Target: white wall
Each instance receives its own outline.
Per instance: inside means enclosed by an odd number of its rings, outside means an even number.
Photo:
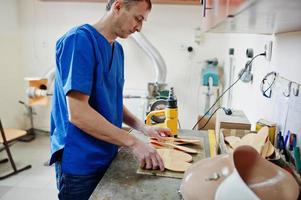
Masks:
[[[252,65],[253,79],[253,83],[245,83],[240,81],[232,88],[233,94],[232,108],[239,109],[243,110],[251,122],[253,123],[258,120],[258,116],[266,117],[267,112],[264,111],[267,106],[263,96],[261,95],[259,87],[262,79],[267,72],[271,71],[271,63],[266,61],[264,57],[259,57],[254,60]],[[244,68],[247,61],[246,52],[245,54],[247,48],[252,48],[254,51],[254,55],[264,52],[264,44],[268,41],[275,39],[273,36],[258,35],[244,34],[230,34],[229,47],[235,49],[235,73],[234,80],[236,80],[238,76],[239,71]],[[225,59],[228,59],[228,54],[225,54]],[[226,68],[227,72],[228,70],[227,66]],[[259,102],[263,102],[260,105]]]
[[[22,52],[21,61],[24,72],[23,76],[28,77],[39,77],[44,76],[49,69],[55,66],[55,59],[54,55],[55,51],[55,44],[58,38],[74,26],[85,23],[94,23],[104,14],[104,4],[96,3],[70,3],[50,2],[46,2],[35,0],[19,0],[19,15],[21,31],[22,32],[21,39]],[[34,106],[34,110],[38,113],[34,117],[34,124],[36,128],[47,130],[49,129],[50,108],[51,102],[47,107],[43,106]],[[27,87],[25,83],[23,87]]]
[[[272,60],[270,63],[261,58],[256,59],[253,65],[254,81],[252,85],[240,82],[233,89],[233,108],[243,109],[252,123],[262,117],[269,118],[270,114],[273,109],[268,100],[263,98],[259,90],[259,85],[262,78],[269,71],[276,70],[286,77],[299,82],[300,69],[298,65],[301,59],[299,55],[301,34],[295,33],[272,36],[240,34],[204,34],[201,45],[197,45],[194,41],[195,28],[199,27],[200,19],[200,8],[196,6],[172,5],[154,5],[148,20],[144,25],[143,32],[152,43],[161,53],[167,65],[167,81],[169,85],[175,87],[175,91],[178,98],[179,116],[182,128],[191,128],[195,123],[199,110],[205,102],[198,102],[198,97],[200,83],[200,71],[204,60],[215,57],[219,58],[221,64],[226,63],[225,70],[227,75],[228,48],[235,47],[236,73],[244,66],[246,61],[245,52],[246,48],[253,48],[255,53],[262,53],[265,42],[270,40],[274,41]],[[76,3],[44,2],[36,0],[20,0],[18,1],[5,1],[7,4],[1,4],[1,8],[4,12],[7,18],[12,15],[10,19],[15,26],[11,28],[15,33],[19,26],[21,30],[21,41],[17,42],[17,37],[12,38],[14,42],[13,49],[5,60],[16,67],[3,70],[3,59],[1,59],[1,71],[7,76],[1,78],[1,91],[8,93],[7,86],[2,84],[4,78],[10,80],[10,83],[17,82],[15,87],[18,92],[5,101],[8,107],[1,103],[0,107],[11,120],[11,124],[19,126],[19,121],[15,118],[21,116],[22,110],[16,110],[18,100],[23,97],[25,84],[23,80],[23,76],[42,76],[48,68],[54,66],[54,49],[55,41],[65,32],[73,26],[85,23],[94,23],[103,15],[105,5],[101,3]],[[140,48],[130,39],[120,41],[124,47],[126,58],[125,62],[126,66],[125,76],[126,80],[125,89],[130,90],[146,90],[147,82],[154,80],[155,75],[152,63]],[[49,107],[35,107],[38,114],[35,118],[36,127],[48,129],[49,124]],[[188,45],[194,47],[194,53],[188,53],[185,49]],[[21,54],[17,53],[20,59],[12,59],[21,45]],[[11,75],[13,70],[17,71],[16,75]],[[7,51],[1,46],[1,51]],[[0,38],[4,38],[3,33]]]
[[[144,25],[143,32],[147,37],[160,52],[165,60],[168,69],[167,80],[169,86],[173,86],[177,95],[179,104],[179,115],[182,127],[191,128],[195,122],[198,113],[197,96],[200,74],[201,61],[209,57],[215,57],[222,56],[222,48],[211,48],[225,42],[223,35],[213,36],[207,36],[208,40],[199,47],[194,42],[194,32],[195,28],[199,27],[199,6],[154,5],[148,20]],[[103,15],[105,4],[99,3],[74,3],[44,2],[33,0],[28,0],[24,1],[19,1],[20,11],[20,17],[22,32],[22,66],[25,72],[24,76],[42,76],[48,68],[54,65],[54,49],[55,41],[64,33],[69,29],[74,26],[85,23],[94,23]],[[155,80],[155,71],[153,65],[150,60],[140,48],[130,38],[126,40],[120,40],[124,47],[125,53],[125,77],[126,81],[125,86],[125,90],[146,90],[147,83]],[[38,114],[35,118],[35,123],[38,128],[47,129],[49,122],[49,108],[41,107],[34,107]],[[190,54],[182,48],[190,45],[195,47],[195,53]]]
[[[19,23],[18,14],[18,5],[16,0],[0,0],[0,45],[0,90],[1,94],[0,103],[0,117],[2,121],[4,127],[15,127],[20,128],[24,126],[24,118],[23,114],[24,110],[21,104],[18,103],[18,101],[23,99],[23,90],[22,86],[23,82],[22,78],[23,74],[23,70],[20,67],[20,56],[21,58],[20,41]]]
[[[244,83],[240,81],[233,89],[234,90],[233,97],[233,107],[235,108],[244,110],[249,119],[252,123],[254,129],[254,124],[258,119],[263,118],[276,122],[279,116],[274,116],[275,113],[285,115],[284,111],[285,106],[284,104],[278,107],[275,107],[275,98],[270,99],[263,97],[260,91],[260,84],[262,79],[268,72],[275,71],[279,73],[282,76],[290,80],[301,83],[301,77],[300,79],[301,70],[300,66],[301,60],[300,54],[301,46],[301,32],[296,32],[294,33],[289,33],[269,36],[261,35],[235,34],[231,34],[229,44],[230,47],[234,47],[237,53],[235,57],[236,59],[236,75],[238,72],[238,68],[242,68],[246,62],[245,50],[248,48],[254,48],[254,55],[264,52],[264,44],[269,41],[273,41],[272,61],[270,62],[266,61],[264,57],[260,57],[255,60],[253,66],[253,71],[254,79],[253,83]],[[301,113],[296,121],[301,120]],[[282,97],[282,101],[286,97]]]

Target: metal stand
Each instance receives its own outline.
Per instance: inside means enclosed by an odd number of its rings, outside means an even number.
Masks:
[[[30,129],[27,130],[27,134],[19,139],[17,140],[24,142],[29,142],[35,139],[35,131],[33,121],[33,115],[37,113],[34,113],[32,107],[28,105],[22,101],[19,101],[19,103],[23,104],[25,107],[27,111],[27,115],[30,119]]]
[[[24,136],[19,139],[19,141],[24,142],[29,142],[35,139],[35,133],[33,131],[35,130],[32,129],[27,130],[28,133]]]

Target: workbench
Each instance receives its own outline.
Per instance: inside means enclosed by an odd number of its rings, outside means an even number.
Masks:
[[[104,176],[95,189],[90,198],[90,200],[160,200],[180,200],[181,196],[178,192],[182,179],[155,176],[139,174],[136,173],[139,165],[138,161],[136,160],[134,156],[128,148],[121,148],[118,154],[109,167]],[[198,138],[202,138],[204,142],[204,146],[206,157],[210,155],[209,151],[208,132],[205,131],[179,130],[178,135],[184,137],[188,136]],[[141,134],[134,132],[133,134],[140,139],[145,141],[148,139]]]

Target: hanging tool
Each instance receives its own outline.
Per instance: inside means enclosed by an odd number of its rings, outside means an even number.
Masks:
[[[294,82],[295,86],[295,88],[293,88],[293,92],[294,96],[298,96],[299,94],[299,84]]]
[[[271,98],[272,94],[272,90],[275,83],[276,82],[277,74],[276,72],[271,72],[269,73],[265,76],[261,82],[261,84],[260,88],[262,93],[264,97],[269,98]]]
[[[288,84],[288,88],[286,92],[283,92],[283,95],[286,97],[290,97],[291,91],[292,82],[291,80]]]
[[[252,62],[251,62],[254,57],[254,54],[253,49],[247,49],[246,54],[247,58],[249,58],[249,59],[246,64],[244,69],[242,69],[239,73],[240,80],[246,83],[247,83],[251,82],[251,84],[253,80],[252,67]]]

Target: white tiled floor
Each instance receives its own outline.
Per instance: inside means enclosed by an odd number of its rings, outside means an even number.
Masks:
[[[27,200],[57,200],[57,192],[56,188],[54,167],[48,167],[43,165],[49,158],[49,136],[46,134],[38,133],[33,141],[29,142],[18,142],[11,146],[12,155],[18,167],[19,166],[23,166],[28,164],[32,164],[32,168],[24,171],[5,179],[0,181],[0,200],[20,200],[18,199]],[[12,169],[9,162],[4,164],[0,164],[0,174],[10,171]],[[7,156],[5,151],[0,151],[0,159],[6,158]]]

